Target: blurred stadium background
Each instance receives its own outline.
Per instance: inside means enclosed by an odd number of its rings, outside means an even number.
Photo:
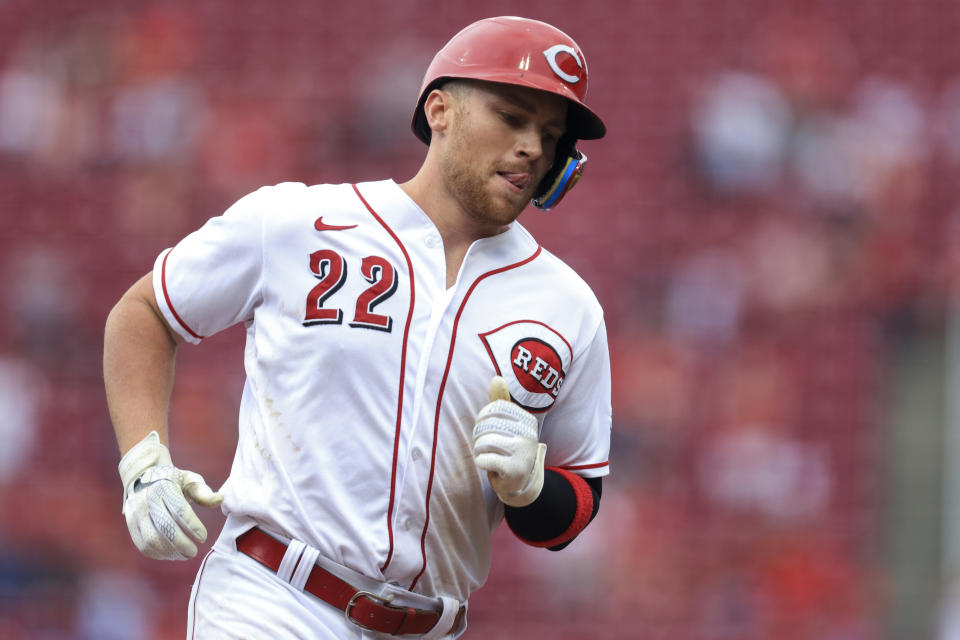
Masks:
[[[103,398],[100,362],[104,319],[113,303],[163,249],[253,188],[278,181],[336,182],[412,176],[424,152],[407,128],[413,101],[429,57],[459,28],[480,17],[520,12],[567,29],[586,50],[591,72],[590,103],[609,123],[608,139],[581,145],[591,159],[585,180],[554,213],[527,212],[522,220],[546,246],[584,274],[607,309],[615,383],[612,467],[598,521],[560,555],[526,548],[501,531],[491,580],[471,601],[469,638],[712,640],[960,639],[960,404],[955,400],[960,357],[955,302],[960,281],[960,2],[926,0],[630,0],[614,1],[398,0],[393,2],[0,0],[0,639],[165,640],[183,637],[189,588],[198,562],[160,563],[141,558],[129,541],[120,509],[118,455]],[[230,467],[240,387],[242,331],[232,330],[181,352],[171,421],[174,459],[219,485]],[[202,514],[214,534],[223,519],[217,512]]]

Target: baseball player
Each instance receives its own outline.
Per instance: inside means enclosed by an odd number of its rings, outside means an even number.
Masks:
[[[559,551],[584,529],[598,511],[602,477],[607,474],[611,419],[609,357],[602,311],[588,285],[514,221],[528,203],[551,209],[579,178],[586,160],[574,143],[604,136],[604,123],[584,103],[588,74],[584,53],[570,37],[550,25],[529,19],[502,17],[478,21],[459,32],[439,51],[426,72],[411,127],[428,148],[421,170],[409,181],[310,186],[291,182],[258,189],[157,257],[153,270],[132,286],[112,311],[106,325],[104,371],[108,402],[120,449],[124,513],[134,544],[152,559],[191,559],[207,535],[191,504],[221,508],[228,518],[221,533],[199,568],[188,609],[187,638],[457,638],[465,632],[467,599],[488,578],[492,533],[504,517],[516,537],[531,545]],[[167,417],[177,346],[196,342],[238,322],[246,326],[245,383],[239,410],[239,440],[230,475],[218,493],[197,474],[176,467],[169,454]]]

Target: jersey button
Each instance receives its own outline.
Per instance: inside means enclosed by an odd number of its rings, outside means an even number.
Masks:
[[[429,234],[424,240],[425,245],[430,248],[435,248],[439,246],[441,241],[439,236],[435,234]]]
[[[412,452],[411,456],[413,460],[418,461],[423,457],[421,451],[418,449],[414,449]]]

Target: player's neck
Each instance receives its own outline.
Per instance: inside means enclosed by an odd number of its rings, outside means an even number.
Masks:
[[[430,173],[422,170],[409,181],[399,185],[433,222],[441,236],[445,253],[447,272],[447,288],[454,284],[462,262],[470,245],[478,239],[498,234],[505,229],[479,225],[464,211],[453,197],[448,194],[441,181],[430,179]]]
[[[480,238],[496,235],[504,231],[506,226],[485,223],[471,216],[446,186],[438,171],[430,171],[425,165],[418,174],[408,181],[399,185],[435,224],[446,242],[464,240],[469,244]]]

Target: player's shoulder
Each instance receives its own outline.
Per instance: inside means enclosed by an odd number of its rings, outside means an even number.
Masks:
[[[291,181],[262,186],[239,200],[235,206],[254,211],[259,214],[268,226],[299,224],[302,219],[306,217],[313,219],[318,215],[342,212],[348,215],[355,215],[359,203],[352,184],[309,184]]]
[[[562,296],[582,307],[588,308],[599,314],[602,314],[601,306],[593,290],[583,277],[574,269],[558,256],[539,244],[527,230],[521,226],[517,229],[524,236],[524,240],[538,247],[537,259],[531,262],[530,266],[539,271],[536,277],[545,281],[556,283],[554,290],[558,296]]]
[[[562,288],[570,295],[578,298],[579,302],[593,309],[598,314],[602,313],[601,305],[594,291],[580,274],[559,257],[541,246],[541,253],[539,257],[556,275],[557,281],[563,283]]]
[[[286,206],[301,204],[314,203],[321,201],[333,201],[350,197],[353,192],[352,185],[348,183],[338,184],[308,184],[301,182],[288,181],[275,184],[262,186],[250,195],[262,202],[280,204]]]

